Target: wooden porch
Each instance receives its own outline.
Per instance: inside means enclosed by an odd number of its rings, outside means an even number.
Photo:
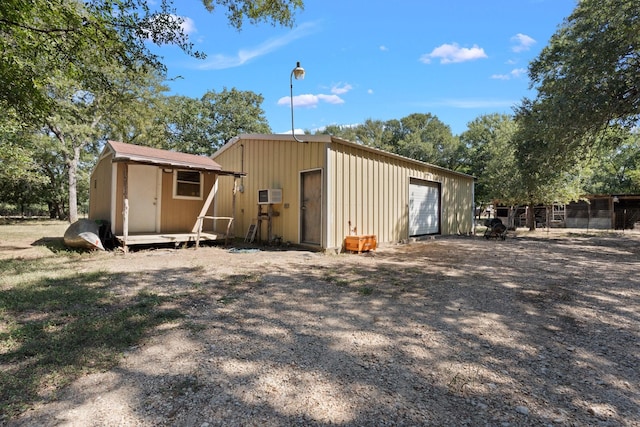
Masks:
[[[201,232],[199,239],[197,233],[151,233],[129,234],[126,239],[126,246],[163,244],[169,244],[173,243],[177,246],[183,243],[196,242],[197,244],[203,241],[220,241],[224,240],[226,245],[229,237],[223,233],[219,233]],[[118,235],[116,237],[119,243],[124,246],[125,242],[124,236]]]
[[[224,240],[224,244],[227,245],[230,238],[232,238],[231,233],[233,221],[232,217],[199,216],[196,223],[195,231],[180,233],[137,233],[121,235],[117,235],[116,238],[126,253],[129,246],[142,245],[167,244],[174,244],[176,247],[184,243],[195,242],[197,250],[201,241],[220,241]],[[226,229],[220,232],[216,231],[202,231],[204,220],[212,220],[215,224],[219,221],[227,221]]]

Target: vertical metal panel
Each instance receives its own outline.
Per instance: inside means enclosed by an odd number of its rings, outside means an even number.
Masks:
[[[299,176],[300,171],[324,168],[325,224],[326,229],[323,233],[325,247],[341,247],[345,237],[349,234],[349,221],[359,234],[375,234],[381,243],[405,241],[409,236],[408,221],[408,188],[411,177],[441,183],[441,233],[446,235],[472,231],[471,215],[473,178],[468,177],[400,158],[381,152],[370,151],[355,145],[336,142],[327,143],[313,142],[303,144],[287,140],[285,135],[281,141],[271,137],[267,139],[241,139],[217,156],[216,160],[226,170],[240,171],[243,165],[247,176],[240,180],[244,187],[244,192],[236,195],[236,234],[243,236],[257,212],[257,190],[261,188],[283,188],[283,204],[274,207],[281,214],[273,220],[273,233],[282,237],[284,241],[299,242],[300,185]],[[231,177],[222,177],[217,206],[218,215],[231,215],[232,185],[221,185],[225,180],[232,181]]]
[[[472,205],[472,178],[454,174],[448,174],[440,169],[418,164],[409,160],[405,161],[399,158],[339,144],[332,144],[333,168],[327,172],[331,175],[328,181],[333,184],[335,222],[331,240],[340,243],[349,232],[349,220],[352,228],[356,226],[358,234],[376,234],[379,242],[397,242],[406,240],[409,236],[409,205],[408,186],[411,177],[436,181],[441,184],[442,203],[442,234],[452,234],[471,231],[471,222],[468,213]]]
[[[243,166],[247,176],[239,181],[244,185],[244,191],[236,193],[236,209],[235,234],[242,237],[249,226],[256,219],[258,212],[257,195],[258,189],[273,188],[282,188],[283,203],[273,206],[278,215],[272,219],[272,234],[290,242],[299,243],[300,183],[299,171],[323,168],[325,161],[325,143],[299,143],[283,135],[282,140],[272,139],[241,139],[216,157],[216,161],[226,170],[241,171]],[[225,181],[231,181],[232,177],[220,177],[221,184],[216,208],[219,215],[231,215],[232,185],[221,185]],[[263,224],[262,238],[266,238],[266,224]]]

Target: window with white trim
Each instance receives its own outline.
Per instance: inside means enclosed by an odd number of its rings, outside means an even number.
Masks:
[[[203,181],[201,172],[188,170],[175,170],[174,173],[173,197],[177,199],[194,199],[201,200],[202,198]]]

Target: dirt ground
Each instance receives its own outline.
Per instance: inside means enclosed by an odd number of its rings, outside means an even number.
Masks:
[[[370,253],[330,255],[297,250],[231,250],[221,247],[94,254],[69,267],[81,272],[96,268],[119,274],[124,280],[109,285],[120,295],[145,290],[163,294],[181,293],[189,296],[180,308],[188,316],[163,326],[141,345],[128,350],[117,369],[81,377],[52,401],[44,401],[18,419],[7,421],[10,426],[56,425],[63,426],[228,426],[325,426],[446,425],[497,426],[640,426],[640,233],[589,233],[553,230],[511,233],[505,241],[468,237],[442,237],[404,245],[387,246]],[[32,247],[20,252],[14,243],[12,249],[0,246],[0,254],[17,253],[28,257]]]

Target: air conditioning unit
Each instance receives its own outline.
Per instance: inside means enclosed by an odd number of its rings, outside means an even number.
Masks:
[[[282,203],[282,189],[262,189],[258,191],[258,204],[278,204]]]

